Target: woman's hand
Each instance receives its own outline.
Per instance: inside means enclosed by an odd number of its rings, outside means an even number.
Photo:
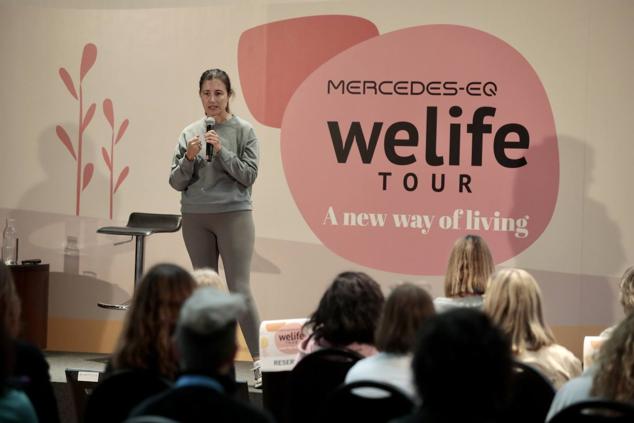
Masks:
[[[186,158],[190,161],[194,160],[200,151],[202,147],[202,144],[198,136],[196,136],[187,141],[187,143]]]
[[[219,135],[213,130],[211,130],[205,133],[205,141],[213,146],[214,153],[218,153],[221,150],[222,146]]]

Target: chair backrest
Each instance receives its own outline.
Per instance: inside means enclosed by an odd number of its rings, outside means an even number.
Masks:
[[[309,354],[296,364],[290,374],[288,382],[287,413],[286,413],[289,423],[319,421],[318,417],[314,411],[322,406],[328,394],[333,391],[344,382],[347,371],[363,356],[353,351],[334,348],[326,348]]]
[[[275,420],[279,423],[282,423],[286,421],[285,410],[287,403],[288,383],[291,371],[266,372],[262,372],[262,404],[265,409],[274,416]]]
[[[154,373],[143,370],[119,370],[107,376],[97,385],[88,399],[84,419],[84,423],[115,423],[125,421],[132,409],[146,399],[163,391],[170,387],[170,383]]]
[[[590,400],[570,405],[559,412],[550,421],[550,423],[617,423],[634,422],[634,406],[619,402],[603,400]]]
[[[342,385],[330,394],[322,411],[322,421],[347,423],[357,421],[367,423],[384,423],[412,412],[414,408],[414,403],[400,389],[384,383],[373,381],[359,381],[350,384]],[[367,389],[371,389],[370,395],[366,395]]]
[[[514,362],[513,367],[509,405],[506,411],[507,415],[507,420],[519,423],[544,422],[555,394],[555,390],[551,383],[537,370],[530,366],[520,362]]]
[[[250,401],[248,385],[249,384],[245,381],[237,381],[236,379],[236,389],[234,393],[234,398],[238,399],[246,403],[249,403]]]
[[[148,416],[140,416],[132,417],[127,419],[122,423],[180,423],[172,419],[166,417],[158,416],[146,415]]]
[[[65,371],[66,380],[70,387],[77,422],[82,422],[86,407],[87,400],[89,396],[104,376],[103,372],[88,370],[66,368]]]
[[[127,226],[133,228],[144,228],[153,229],[153,232],[174,232],[179,230],[181,226],[182,217],[179,215],[164,214],[146,213],[134,212],[130,214]]]

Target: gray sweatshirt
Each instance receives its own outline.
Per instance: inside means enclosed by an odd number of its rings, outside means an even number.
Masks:
[[[259,144],[252,126],[246,121],[234,115],[224,123],[217,123],[214,129],[221,139],[222,147],[218,153],[214,152],[211,163],[205,160],[205,144],[203,135],[206,131],[204,119],[193,122],[181,132],[172,163],[169,183],[175,189],[182,192],[181,201],[181,213],[220,213],[252,209],[251,194],[251,187],[257,177],[259,157]],[[191,161],[186,158],[187,140],[199,135],[203,142],[203,147],[197,157]]]

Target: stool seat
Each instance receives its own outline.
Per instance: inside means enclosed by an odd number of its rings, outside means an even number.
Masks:
[[[97,232],[100,233],[114,235],[141,236],[148,236],[155,232],[152,228],[142,228],[120,227],[113,227],[103,227],[98,229]]]
[[[144,242],[146,237],[155,233],[177,232],[181,227],[182,219],[181,215],[162,214],[134,212],[130,214],[128,222],[126,226],[108,226],[99,228],[96,233],[135,237],[136,241],[135,254],[135,267],[134,284],[135,288],[143,273],[144,251]],[[118,304],[100,303],[98,307],[117,310],[126,310],[128,307],[128,303]]]
[[[179,230],[181,226],[182,219],[181,215],[161,214],[134,212],[130,214],[128,222],[125,227],[115,226],[110,226],[99,228],[96,232],[105,234],[120,235],[137,236],[141,235],[148,236],[154,233],[167,232],[175,232]]]

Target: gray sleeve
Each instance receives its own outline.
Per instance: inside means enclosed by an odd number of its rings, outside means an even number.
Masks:
[[[198,166],[198,161],[202,160],[198,155],[194,160],[190,161],[186,158],[186,137],[185,133],[182,133],[172,160],[171,171],[169,179],[170,184],[176,191],[184,191],[190,185],[198,179],[196,175],[196,169]]]
[[[239,150],[239,154],[235,154],[227,149],[222,148],[218,154],[225,171],[240,183],[246,187],[250,187],[254,183],[258,173],[259,155],[259,143],[252,128],[249,128],[245,137],[244,147]]]
[[[571,379],[558,390],[552,402],[546,418],[546,422],[549,422],[558,412],[571,405],[580,402],[592,399],[594,399],[590,393],[592,388],[593,378],[596,371],[596,366],[592,366],[584,372],[581,376]]]

